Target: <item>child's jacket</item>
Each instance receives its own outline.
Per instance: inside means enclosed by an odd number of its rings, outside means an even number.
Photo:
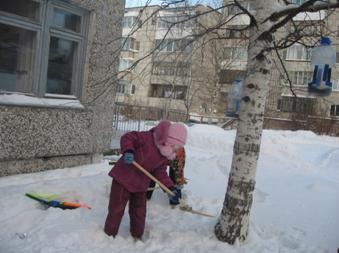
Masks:
[[[121,154],[129,150],[134,151],[134,160],[154,176],[166,186],[169,188],[174,185],[172,181],[166,173],[166,168],[168,161],[166,157],[162,156],[154,142],[154,135],[153,137],[154,128],[149,131],[139,132],[134,131],[127,133],[121,137],[120,143],[121,147]],[[140,171],[133,165],[129,165],[125,164],[122,156],[109,173],[110,176],[130,192],[146,192],[150,183],[150,179]]]

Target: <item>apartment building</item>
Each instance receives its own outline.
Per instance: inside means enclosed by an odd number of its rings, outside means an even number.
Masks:
[[[339,117],[339,18],[339,10],[334,10],[330,16],[328,11],[321,11],[314,13],[300,13],[289,23],[278,31],[275,35],[277,41],[286,39],[288,34],[299,34],[303,35],[302,43],[296,43],[286,49],[279,51],[279,55],[286,69],[286,72],[280,62],[279,58],[275,52],[272,53],[274,63],[270,79],[270,90],[266,103],[265,116],[269,117],[286,118],[302,118],[309,115],[323,117]],[[221,83],[224,88],[225,96],[235,75],[244,75],[246,71],[248,35],[245,31],[237,31],[249,24],[249,20],[246,15],[239,15],[226,25],[228,29],[228,46],[223,49],[226,54],[226,58],[221,73]],[[308,93],[308,83],[312,80],[313,68],[310,61],[311,57],[311,48],[304,45],[312,46],[317,44],[321,35],[329,36],[332,42],[332,46],[336,51],[336,57],[337,63],[336,67],[332,69],[333,90],[329,97],[319,96]],[[240,12],[239,8],[232,6],[226,10],[225,15],[230,18]],[[242,5],[248,10],[252,9],[251,2],[241,1]],[[293,3],[301,5],[305,1],[298,0]],[[234,1],[225,1],[225,3],[231,3]]]
[[[153,106],[165,109],[173,109],[183,111],[188,111],[192,114],[224,116],[227,106],[227,95],[236,76],[245,77],[247,62],[248,31],[242,29],[249,24],[249,18],[245,15],[239,15],[240,9],[234,6],[225,9],[223,13],[215,12],[190,19],[189,17],[212,9],[200,5],[193,7],[163,9],[158,6],[150,6],[146,8],[126,8],[123,26],[123,36],[126,38],[120,58],[120,82],[116,101],[137,105]],[[310,63],[311,50],[303,45],[315,45],[318,41],[321,34],[331,37],[333,47],[336,51],[337,62],[339,62],[339,13],[336,9],[328,18],[326,11],[314,13],[301,13],[294,18],[293,22],[280,29],[276,34],[277,39],[283,39],[290,33],[295,33],[295,29],[304,34],[303,43],[297,43],[286,49],[279,51],[280,57],[284,63],[288,76],[283,68],[277,55],[272,51],[274,63],[270,78],[270,89],[266,104],[266,117],[285,118],[292,118],[310,115],[324,117],[339,117],[339,64],[332,70],[333,90],[330,96],[322,97],[308,93],[308,83],[312,78],[312,67]],[[215,32],[203,37],[196,36],[203,33],[203,27],[213,27],[228,19],[232,20],[214,31],[219,34],[216,40]],[[253,8],[250,2],[242,1],[243,6],[249,10]],[[186,22],[180,24],[180,20],[187,20]],[[304,1],[295,1],[297,5]],[[224,3],[233,3],[231,0]]]
[[[208,41],[213,35],[206,36],[200,39],[196,35],[204,32],[202,27],[210,27],[217,23],[222,14],[216,12],[198,17],[199,13],[208,12],[212,8],[199,5],[192,7],[180,7],[163,9],[159,6],[154,6],[131,8],[125,10],[123,25],[123,38],[119,69],[120,82],[117,91],[116,101],[134,105],[158,107],[167,110],[174,110],[201,114],[215,112],[218,80],[219,62],[219,55],[217,41]]]

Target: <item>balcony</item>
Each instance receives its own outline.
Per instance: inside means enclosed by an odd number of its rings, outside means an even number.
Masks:
[[[297,14],[293,19],[295,21],[314,21],[323,20],[325,18],[326,14],[324,10],[320,10],[322,11],[314,12],[305,12]]]
[[[189,76],[185,76],[163,75],[156,75],[152,74],[151,79],[151,83],[162,84],[164,85],[173,84],[179,85],[186,86],[185,84],[187,83],[190,78]]]

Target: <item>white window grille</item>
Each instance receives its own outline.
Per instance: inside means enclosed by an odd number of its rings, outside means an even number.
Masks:
[[[289,71],[289,77],[292,83],[292,85],[297,86],[307,86],[310,81],[311,81],[313,74],[313,72],[307,71]]]
[[[285,59],[288,60],[295,60],[310,61],[311,54],[311,50],[304,47],[303,45],[295,43],[290,47],[287,50],[286,56]]]

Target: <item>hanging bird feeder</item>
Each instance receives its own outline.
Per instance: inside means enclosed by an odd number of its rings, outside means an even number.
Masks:
[[[233,83],[232,84],[230,91],[228,94],[228,99],[227,97],[228,102],[227,107],[226,116],[233,117],[238,117],[239,112],[240,108],[241,97],[242,93],[242,80],[240,77],[236,77]]]
[[[331,42],[330,38],[326,37],[322,37],[319,46],[313,48],[311,58],[311,63],[314,68],[312,81],[308,85],[308,89],[310,93],[317,95],[329,95],[332,90],[331,73],[332,69],[331,68],[335,66],[336,62],[336,54],[331,46]]]

